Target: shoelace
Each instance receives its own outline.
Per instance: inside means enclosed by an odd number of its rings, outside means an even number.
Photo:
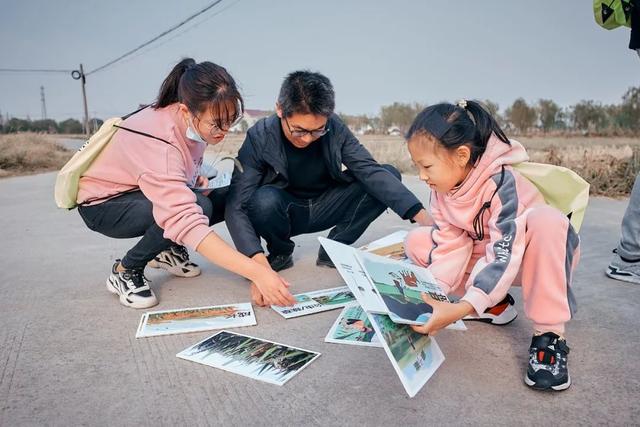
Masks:
[[[175,255],[176,254],[181,260],[181,261],[185,262],[189,261],[189,255],[187,249],[183,246],[175,246],[172,248]]]
[[[133,283],[135,289],[140,288],[148,285],[149,281],[144,275],[142,270],[128,270],[123,274],[123,278],[129,282]]]
[[[570,351],[570,349],[564,340],[558,338],[554,338],[549,340],[542,339],[539,343],[539,347],[536,348],[536,359],[538,363],[549,365],[555,365],[558,361],[556,358],[557,355],[560,359],[560,363],[566,361],[566,357]]]

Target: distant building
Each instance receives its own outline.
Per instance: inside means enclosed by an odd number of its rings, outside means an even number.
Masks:
[[[259,120],[266,117],[270,116],[274,111],[251,109],[245,109],[244,113],[243,118],[239,123],[230,129],[231,132],[246,132],[246,130],[255,124]]]
[[[403,134],[400,128],[396,126],[392,126],[387,129],[387,133],[388,135],[397,136],[402,136]]]
[[[360,127],[351,129],[354,134],[359,135],[363,135],[370,134],[374,133],[374,129],[372,125],[368,124],[365,124],[361,126]]]

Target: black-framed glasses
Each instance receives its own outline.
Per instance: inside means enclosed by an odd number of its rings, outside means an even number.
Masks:
[[[324,135],[329,132],[329,128],[317,129],[318,130],[297,129],[293,130],[290,126],[286,117],[284,119],[289,131],[293,137],[301,138],[307,135],[307,134],[312,136],[312,138],[318,138]]]
[[[228,132],[231,128],[235,126],[241,122],[243,118],[242,112],[233,122],[225,123],[224,122],[221,129],[217,124],[203,120],[196,116],[199,122],[204,124],[208,130],[208,134],[213,137],[218,136],[221,134]]]
[[[216,137],[221,135],[227,132],[232,128],[237,125],[243,120],[244,116],[241,103],[238,101],[236,107],[237,115],[233,121],[224,123],[221,123],[222,127],[218,126],[218,124],[214,122],[210,122],[201,118],[196,114],[192,113],[199,123],[203,123],[206,127],[208,131],[209,136]]]

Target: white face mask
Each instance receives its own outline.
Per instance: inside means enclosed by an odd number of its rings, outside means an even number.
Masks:
[[[206,145],[207,143],[194,128],[191,118],[189,118],[188,122],[188,126],[186,132],[186,137],[189,139]]]

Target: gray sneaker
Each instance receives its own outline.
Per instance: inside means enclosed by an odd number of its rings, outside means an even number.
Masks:
[[[636,284],[640,284],[640,261],[632,262],[624,261],[617,253],[610,263],[605,272],[606,275],[611,278],[617,280]]]

